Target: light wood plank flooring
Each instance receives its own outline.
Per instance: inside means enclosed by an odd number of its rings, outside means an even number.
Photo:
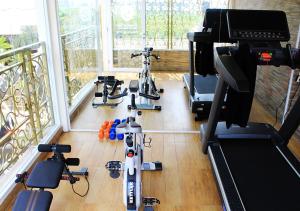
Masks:
[[[155,196],[160,199],[161,203],[155,210],[168,211],[179,211],[183,210],[194,211],[221,211],[222,209],[215,182],[207,156],[201,153],[199,134],[160,134],[148,134],[153,140],[151,149],[145,148],[145,161],[163,161],[163,172],[143,172],[143,196]],[[123,160],[124,155],[122,142],[98,141],[97,132],[70,132],[62,135],[60,143],[72,145],[72,152],[67,157],[80,157],[81,165],[89,168],[90,193],[85,198],[81,198],[73,193],[70,185],[63,180],[58,189],[53,190],[54,196],[51,211],[61,210],[72,211],[80,210],[99,211],[114,211],[125,210],[122,201],[122,178],[112,180],[104,166],[108,160]],[[198,130],[200,122],[194,122],[194,116],[190,114],[187,101],[187,96],[183,87],[182,74],[155,74],[158,84],[166,89],[160,101],[163,107],[162,112],[144,112],[138,121],[142,124],[144,129],[153,130]],[[98,129],[104,119],[122,117],[127,113],[126,104],[122,104],[116,109],[105,108],[97,109],[92,109],[89,101],[72,123],[72,128],[89,129]],[[251,117],[252,120],[274,123],[274,118],[266,112],[258,102],[254,101]],[[295,153],[300,155],[300,147],[298,142],[294,140],[289,145]],[[82,193],[87,186],[83,179],[75,185],[75,189]],[[127,79],[135,75],[120,74],[120,79]]]
[[[161,96],[161,100],[152,102],[158,105],[162,105],[162,111],[144,111],[141,117],[138,117],[138,122],[142,125],[144,130],[158,130],[163,131],[168,130],[181,131],[198,130],[200,125],[203,122],[198,122],[194,121],[195,115],[191,113],[188,102],[188,96],[187,91],[184,87],[184,84],[182,80],[183,74],[181,73],[153,73],[158,88],[164,88],[165,92]],[[104,107],[92,108],[92,96],[86,100],[84,104],[79,110],[71,123],[71,127],[74,129],[98,130],[105,120],[117,118],[124,118],[130,113],[127,109],[127,105],[130,104],[130,97],[125,97],[123,102],[116,108]],[[265,111],[265,109],[254,99],[253,107],[250,120],[253,121],[267,122],[271,124],[275,122],[273,117]],[[120,80],[124,80],[125,82],[123,88],[128,86],[130,80],[137,78],[137,74],[131,73],[115,73],[116,77]],[[112,73],[104,73],[108,74],[112,75]]]
[[[156,82],[158,88],[164,88],[164,92],[159,101],[153,101],[153,104],[162,105],[162,111],[144,111],[141,117],[138,117],[138,120],[145,130],[198,130],[200,122],[194,122],[194,116],[189,109],[187,93],[182,80],[183,74],[177,73],[170,74],[166,73],[155,73],[154,75]],[[130,96],[124,98],[124,102],[115,108],[105,107],[92,108],[92,97],[87,100],[85,105],[80,110],[72,122],[71,126],[75,129],[94,129],[98,130],[103,122],[108,119],[120,118],[124,118],[130,113],[127,109],[127,105],[130,104]],[[123,87],[128,87],[129,80],[137,78],[137,74],[127,73],[118,73],[116,77],[120,80],[126,81]],[[140,102],[138,98],[136,102]]]
[[[162,161],[164,168],[162,172],[143,172],[143,196],[154,196],[159,198],[162,204],[157,207],[157,210],[221,210],[220,201],[218,197],[217,190],[207,157],[201,153],[199,145],[199,139],[197,135],[177,134],[149,134],[153,139],[152,149],[145,149],[145,160],[150,161]],[[61,143],[72,143],[72,155],[77,156],[81,158],[81,165],[89,167],[90,171],[90,179],[91,188],[87,197],[81,198],[73,194],[70,185],[63,181],[57,190],[52,191],[54,194],[54,199],[51,210],[118,210],[124,210],[122,202],[122,178],[114,180],[109,175],[104,166],[107,161],[112,160],[123,160],[124,155],[122,142],[98,142],[96,133],[84,132],[71,132],[63,135],[61,139]],[[84,180],[75,185],[77,190],[82,192],[86,186]]]

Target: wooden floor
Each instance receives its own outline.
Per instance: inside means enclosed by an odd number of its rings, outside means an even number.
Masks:
[[[155,75],[156,83],[158,88],[164,88],[164,92],[159,101],[153,101],[154,104],[158,105],[162,105],[162,111],[147,111],[143,112],[142,116],[138,118],[138,122],[142,125],[144,130],[186,130],[184,131],[193,130],[198,130],[200,123],[194,121],[194,117],[189,110],[188,99],[182,78],[183,74],[177,73],[178,74],[157,73]],[[71,127],[75,129],[91,129],[98,130],[103,122],[108,119],[121,118],[121,119],[125,118],[130,113],[127,109],[127,105],[130,104],[130,98],[126,97],[122,103],[116,108],[104,107],[92,108],[91,103],[92,98],[89,98],[86,103],[80,110],[72,122]],[[127,73],[117,74],[117,79],[126,81],[124,87],[126,87],[131,79],[136,79],[138,74]],[[138,97],[137,102],[138,103],[140,99]]]
[[[161,203],[156,209],[163,211],[173,210],[179,211],[183,210],[194,211],[221,211],[222,209],[215,182],[207,156],[202,153],[200,147],[200,139],[198,134],[165,134],[147,134],[147,136],[151,136],[153,140],[151,149],[146,148],[145,153],[145,161],[162,161],[164,170],[161,172],[143,172],[143,195],[156,197],[160,199]],[[122,176],[118,179],[112,179],[104,166],[107,161],[114,160],[123,160],[124,155],[122,142],[118,142],[98,141],[96,132],[70,132],[63,134],[59,143],[72,144],[72,152],[68,157],[74,156],[81,158],[81,166],[89,167],[89,173],[90,191],[85,198],[81,198],[73,193],[70,185],[66,182],[62,181],[58,189],[53,191],[54,197],[51,210],[65,210],[72,211],[79,210],[116,211],[125,210],[122,201]],[[182,75],[178,74],[170,74],[166,75],[160,74],[158,82],[166,91],[159,102],[161,103],[164,109],[160,112],[145,112],[139,120],[146,129],[175,130],[198,130],[199,123],[195,123],[193,117],[190,113],[187,102],[186,94],[183,88]],[[98,129],[103,119],[119,117],[122,113],[125,106],[123,105],[112,111],[97,109],[91,109],[89,101],[72,123],[74,128]],[[251,115],[252,120],[262,121],[273,123],[274,119],[255,101]],[[83,179],[74,185],[75,189],[79,192],[83,193],[87,185]],[[300,156],[300,147],[297,141],[293,140],[290,147]]]
[[[153,139],[152,149],[145,149],[145,161],[162,161],[164,170],[161,172],[143,172],[143,196],[154,196],[160,199],[161,203],[156,210],[160,210],[164,211],[171,210],[221,210],[220,201],[218,197],[217,191],[207,157],[201,153],[199,145],[199,139],[197,135],[193,135],[149,134]],[[54,191],[54,199],[51,210],[103,210],[107,211],[124,210],[122,202],[122,178],[114,180],[109,175],[104,166],[107,161],[112,160],[123,160],[124,156],[123,147],[122,143],[104,142],[97,141],[97,135],[93,133],[73,132],[62,135],[61,143],[72,143],[72,155],[82,158],[81,166],[88,166],[90,170],[90,179],[91,188],[87,197],[81,198],[73,194],[70,185],[62,182],[59,188]],[[84,179],[77,186],[78,191],[84,191],[85,185]]]
[[[142,125],[144,130],[153,130],[164,131],[168,130],[175,131],[185,131],[198,130],[201,123],[194,121],[195,115],[191,113],[189,107],[187,89],[184,88],[183,77],[183,73],[155,73],[154,76],[158,88],[164,88],[164,92],[159,101],[153,101],[155,105],[162,105],[162,111],[144,111],[141,117],[138,117],[138,122]],[[122,103],[117,108],[105,107],[92,108],[92,95],[77,112],[77,114],[71,123],[72,129],[97,130],[100,128],[102,123],[106,120],[110,120],[116,118],[125,118],[130,113],[127,109],[127,105],[130,104],[130,98],[126,97]],[[252,109],[251,120],[267,122],[273,124],[274,118],[266,112],[262,106],[255,101],[254,102],[254,109]],[[124,87],[128,86],[129,81],[137,78],[137,74],[131,73],[117,73],[116,76],[119,80],[124,80],[125,82]]]

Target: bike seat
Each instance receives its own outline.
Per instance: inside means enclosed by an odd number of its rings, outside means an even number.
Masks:
[[[139,88],[139,81],[137,80],[131,80],[129,86],[130,93],[131,92],[138,92]]]

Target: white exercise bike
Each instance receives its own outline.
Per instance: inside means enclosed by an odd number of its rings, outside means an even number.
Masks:
[[[138,110],[155,110],[159,111],[162,109],[161,106],[153,104],[152,101],[154,100],[156,101],[160,99],[160,94],[164,92],[164,89],[157,89],[155,82],[151,74],[151,58],[155,58],[157,61],[161,60],[159,56],[152,53],[154,48],[150,47],[149,48],[145,47],[144,50],[138,53],[133,53],[131,54],[131,58],[137,57],[139,56],[143,56],[143,66],[142,71],[139,75],[139,96],[141,96],[140,101],[136,106]],[[128,105],[128,109],[130,110],[132,105]]]
[[[143,162],[143,153],[144,147],[151,147],[151,139],[146,143],[146,136],[142,132],[142,128],[135,120],[137,114],[142,114],[136,110],[135,98],[137,93],[139,89],[139,82],[135,80],[130,82],[129,89],[131,93],[131,115],[127,119],[127,121],[117,126],[116,130],[117,134],[124,134],[125,136],[124,142],[125,156],[125,162],[117,161],[110,161],[106,164],[106,168],[110,171],[110,176],[113,178],[118,178],[120,175],[120,171],[124,171],[123,186],[123,201],[126,207],[127,211],[138,211],[141,205],[144,204],[144,211],[154,211],[153,206],[160,203],[159,199],[152,197],[142,197],[142,190],[141,171],[162,171],[162,162]]]

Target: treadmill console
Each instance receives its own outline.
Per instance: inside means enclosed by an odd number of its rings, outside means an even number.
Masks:
[[[228,10],[229,12],[229,9],[207,9],[205,13],[203,24],[204,30],[206,31],[210,29],[212,34],[211,33],[211,38],[213,42],[222,42],[226,43],[230,42],[228,35],[227,19],[226,16]]]
[[[287,21],[285,12],[281,11],[254,10],[228,10],[227,15],[227,19],[229,35],[229,38],[234,41],[268,41],[266,42],[275,41],[287,41],[290,39],[290,35]]]

